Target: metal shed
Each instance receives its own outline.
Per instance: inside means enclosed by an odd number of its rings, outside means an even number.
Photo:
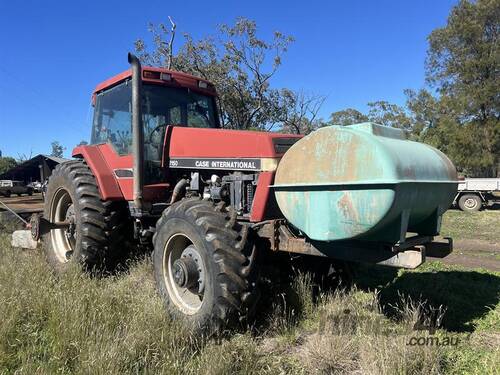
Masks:
[[[49,177],[56,165],[69,160],[67,159],[40,154],[32,158],[1,174],[0,175],[0,180],[16,180],[23,181],[26,183],[37,181],[43,182]]]

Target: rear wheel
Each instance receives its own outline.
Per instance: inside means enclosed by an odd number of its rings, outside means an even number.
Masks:
[[[43,241],[45,255],[50,265],[56,270],[63,270],[72,261],[78,262],[88,269],[96,267],[112,267],[124,246],[122,242],[123,238],[123,229],[127,222],[119,202],[109,202],[101,200],[94,176],[84,161],[70,161],[57,166],[49,179],[45,200],[44,217],[53,223],[66,223],[64,227],[52,230],[44,236]]]
[[[470,212],[475,211],[479,211],[482,205],[482,203],[481,199],[478,195],[472,194],[465,194],[460,197],[458,204],[461,210],[464,211],[468,211]]]
[[[258,296],[257,286],[256,251],[249,227],[236,221],[236,213],[221,204],[217,206],[210,202],[196,198],[181,200],[166,210],[158,222],[154,239],[154,268],[156,284],[170,314],[187,322],[197,333],[211,333],[219,331],[224,327],[234,326],[238,322],[252,315]]]

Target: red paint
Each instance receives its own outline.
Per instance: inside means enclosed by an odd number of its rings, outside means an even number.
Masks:
[[[97,180],[98,187],[103,200],[121,200],[125,198],[115,178],[112,170],[106,162],[106,160],[100,149],[101,146],[78,146],[73,150],[72,155],[74,157],[83,157]]]
[[[251,211],[251,216],[250,220],[253,222],[258,222],[264,220],[266,217],[266,209],[268,206],[270,190],[270,185],[272,185],[274,178],[274,172],[261,172],[259,175],[256,191],[255,193]]]
[[[181,87],[190,89],[206,95],[216,96],[216,92],[214,86],[209,81],[184,73],[161,68],[147,67],[142,67],[142,72],[146,71],[151,71],[171,74],[173,80],[169,81],[165,81],[157,79],[142,78],[143,83],[158,84],[173,87]],[[96,94],[120,83],[131,77],[131,70],[130,69],[121,73],[102,82],[96,86],[92,95],[92,102],[94,103]],[[198,81],[206,82],[208,86],[208,89],[203,89],[198,86]]]
[[[122,200],[133,201],[133,177],[117,178],[113,171],[116,169],[131,169],[133,166],[133,160],[132,155],[126,155],[122,156],[116,153],[113,147],[107,143],[93,146],[79,146],[74,149],[72,153],[73,157],[83,157],[89,166],[97,180],[102,200]],[[143,196],[145,200],[153,202],[166,201],[169,184],[166,182],[161,184],[145,185],[143,191]]]
[[[265,132],[247,131],[216,129],[194,128],[175,126],[172,130],[169,154],[170,157],[219,157],[223,158],[268,157],[281,157],[284,153],[276,153],[274,147],[273,138],[300,138],[303,136]]]
[[[164,144],[165,156],[179,158],[183,157],[230,158],[279,158],[284,154],[275,152],[273,139],[280,138],[299,138],[303,136],[266,132],[244,131],[216,129],[193,128],[178,126],[169,126],[166,132]],[[96,177],[103,200],[133,200],[133,177],[117,178],[113,171],[117,169],[131,169],[133,165],[132,155],[119,155],[109,143],[92,146],[80,146],[74,149],[73,157],[83,157]],[[270,186],[273,182],[275,172],[260,172],[251,213],[251,221],[255,222],[263,220],[274,214],[269,210],[270,198]],[[171,189],[169,188],[177,181],[167,181],[164,183],[144,186],[144,197],[146,201],[157,202],[166,201]],[[165,169],[168,164],[167,159],[161,162]]]
[[[108,144],[101,144],[97,146],[106,161],[108,166],[111,171],[116,182],[119,186],[122,195],[122,199],[128,200],[129,201],[133,200],[133,178],[116,178],[113,171],[116,169],[129,169],[133,168],[133,158],[131,154],[127,155],[119,155],[115,150],[112,145]]]

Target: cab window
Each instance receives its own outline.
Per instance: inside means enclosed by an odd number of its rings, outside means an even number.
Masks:
[[[185,88],[181,88],[151,85],[143,85],[142,100],[142,108],[144,132],[144,139],[146,144],[150,143],[155,147],[163,140],[165,125],[177,125],[195,127],[214,128],[218,126],[215,110],[215,101],[212,96],[202,95]],[[96,101],[91,140],[91,144],[111,143],[119,154],[124,155],[131,153],[132,149],[131,106],[131,84],[130,80],[96,95]],[[159,159],[162,155],[156,155],[155,158]]]

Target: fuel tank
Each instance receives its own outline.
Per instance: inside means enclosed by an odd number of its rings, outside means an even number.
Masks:
[[[456,193],[458,184],[456,170],[451,161],[440,151],[428,145],[407,140],[402,130],[369,123],[362,123],[348,126],[331,126],[322,128],[296,142],[283,156],[278,166],[273,187],[277,202],[283,214],[290,223],[314,241],[332,241],[353,239],[394,243],[405,240],[407,232],[433,236],[439,233],[442,215],[450,206]]]

